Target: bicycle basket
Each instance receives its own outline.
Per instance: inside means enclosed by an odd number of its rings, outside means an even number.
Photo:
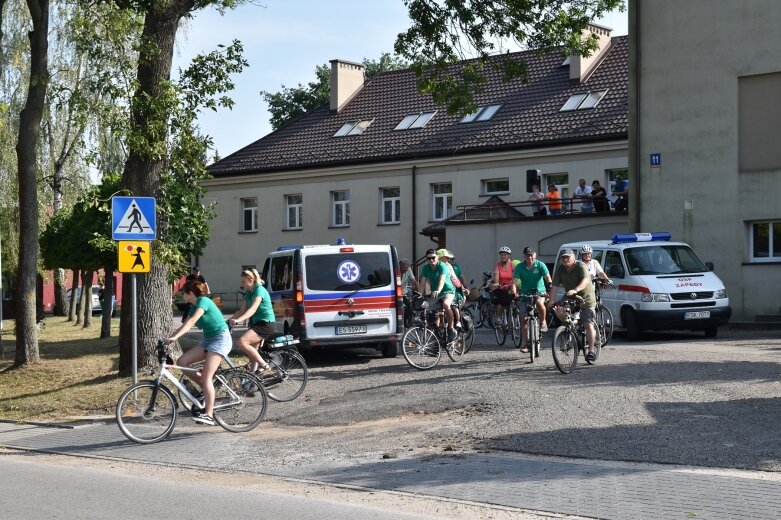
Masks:
[[[471,288],[468,293],[466,297],[468,301],[476,301],[480,299],[481,293],[479,289],[477,288]]]

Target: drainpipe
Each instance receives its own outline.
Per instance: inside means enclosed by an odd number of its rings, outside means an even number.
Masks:
[[[630,232],[638,232],[643,231],[641,227],[641,200],[640,196],[642,159],[640,136],[641,111],[640,73],[641,68],[640,27],[640,0],[630,0],[628,5],[629,39],[630,98],[629,115],[629,166],[634,168],[634,174],[629,189],[630,201],[629,222]]]
[[[414,267],[414,263],[417,259],[416,238],[416,228],[417,224],[416,215],[416,174],[417,166],[413,165],[411,170],[412,184],[412,257],[411,261]]]

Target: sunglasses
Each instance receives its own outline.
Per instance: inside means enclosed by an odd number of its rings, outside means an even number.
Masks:
[[[434,256],[429,256],[425,258],[427,258],[427,260],[434,260],[438,257]]]

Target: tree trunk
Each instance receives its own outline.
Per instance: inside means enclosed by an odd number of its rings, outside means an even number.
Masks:
[[[27,0],[34,29],[28,34],[30,42],[30,74],[29,87],[25,106],[20,114],[18,139],[16,146],[18,169],[20,219],[19,224],[19,261],[17,271],[16,304],[16,352],[14,366],[17,367],[40,360],[36,322],[36,283],[38,252],[38,242],[36,238],[39,234],[36,159],[36,152],[40,134],[40,127],[49,77],[48,70],[48,34],[49,0]]]
[[[111,336],[112,306],[114,300],[113,296],[115,291],[113,273],[114,265],[104,265],[104,274],[105,272],[103,291],[102,312],[101,329],[100,338],[106,338]]]
[[[122,179],[122,186],[137,196],[157,196],[165,163],[165,154],[159,150],[166,150],[167,132],[157,132],[153,130],[167,124],[167,114],[160,114],[158,109],[147,108],[150,99],[157,106],[165,95],[164,84],[170,77],[175,36],[181,17],[193,10],[194,0],[170,0],[166,2],[152,2],[146,10],[142,41],[142,51],[138,61],[137,79],[139,83],[132,102],[132,132],[144,138],[132,140]],[[146,274],[137,274],[138,288],[137,301],[138,359],[132,361],[131,312],[122,310],[120,324],[120,349],[119,374],[125,376],[131,373],[132,362],[137,362],[139,367],[143,368],[154,364],[154,350],[158,339],[167,337],[172,321],[172,312],[170,302],[170,288],[167,280],[168,268],[152,256],[150,272]],[[123,307],[131,304],[131,285],[128,276],[123,286]],[[164,237],[164,223],[158,222],[158,238]]]
[[[54,295],[55,299],[54,312],[54,316],[66,316],[68,313],[68,302],[66,296],[65,276],[64,269],[60,268],[54,269]]]
[[[82,278],[82,295],[81,299],[84,319],[83,324],[83,328],[90,328],[92,324],[92,281],[94,277],[94,271],[91,270],[87,271],[83,271],[84,275]]]
[[[65,321],[72,321],[76,320],[77,294],[79,278],[79,270],[73,270],[72,274],[71,295],[68,302],[69,307],[68,312],[68,319]]]
[[[83,319],[85,307],[84,304],[84,285],[86,277],[86,272],[82,270],[78,270],[78,275],[80,279],[80,283],[81,287],[77,296],[76,313],[76,320],[74,324],[78,326],[83,323]]]

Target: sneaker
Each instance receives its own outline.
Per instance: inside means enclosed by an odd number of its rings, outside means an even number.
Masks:
[[[455,340],[457,336],[455,329],[448,329],[447,335],[448,339],[448,342],[451,342]]]
[[[261,378],[267,377],[271,377],[277,375],[278,373],[277,369],[271,366],[268,366],[268,367],[259,371],[258,374]]]
[[[590,351],[585,355],[587,361],[592,362],[596,360],[596,355],[594,352]]]
[[[206,414],[199,414],[192,418],[193,421],[199,423],[209,426],[215,426],[216,424],[215,420],[210,416]]]

